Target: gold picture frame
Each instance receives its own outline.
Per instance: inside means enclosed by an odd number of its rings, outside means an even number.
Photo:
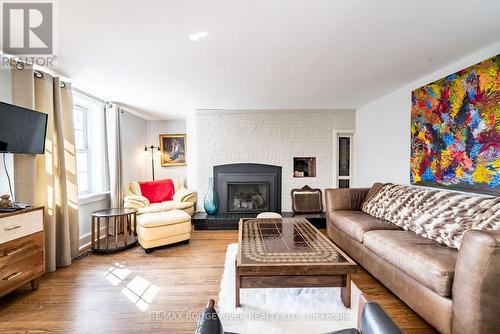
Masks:
[[[186,166],[187,149],[187,145],[186,134],[161,134],[159,137],[160,142],[161,162],[161,167],[180,166]]]

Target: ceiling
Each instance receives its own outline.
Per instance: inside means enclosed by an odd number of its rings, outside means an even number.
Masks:
[[[78,87],[105,99],[118,102],[144,113],[150,118],[181,119],[194,109],[274,109],[355,108],[481,48],[500,40],[500,0],[444,0],[438,1],[406,0],[342,0],[134,0],[58,0],[57,5],[58,62],[56,70],[73,81]],[[189,35],[207,31],[209,35],[192,42]]]

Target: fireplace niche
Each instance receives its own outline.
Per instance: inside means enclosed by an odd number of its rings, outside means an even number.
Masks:
[[[240,164],[233,164],[214,166],[213,170],[215,191],[217,196],[219,207],[218,213],[223,214],[236,213],[240,213],[281,212],[281,167],[272,165],[258,164],[242,163]]]

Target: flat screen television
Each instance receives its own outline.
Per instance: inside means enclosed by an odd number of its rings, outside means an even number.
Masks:
[[[45,147],[45,140],[47,124],[47,114],[5,103],[0,102],[0,153],[35,154],[43,154]]]

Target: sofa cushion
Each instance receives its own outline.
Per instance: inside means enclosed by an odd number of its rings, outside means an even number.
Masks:
[[[500,197],[479,196],[474,194],[469,194],[405,185],[386,184],[377,193],[363,203],[361,210],[375,217],[387,220],[407,230],[424,237],[454,248],[459,249],[464,234],[470,229],[485,230],[500,230]]]
[[[190,208],[194,206],[194,203],[190,202],[167,201],[166,202],[158,203],[154,203],[147,207],[137,209],[139,214],[155,213],[168,211],[173,210],[184,210]]]
[[[141,245],[146,248],[150,248],[155,247],[160,245],[153,242],[159,240],[168,241],[161,244],[167,244],[189,239],[192,227],[191,228],[191,223],[188,221],[186,222],[162,226],[158,226],[153,228],[146,228],[140,225],[137,226],[137,232]]]
[[[373,185],[369,190],[364,200],[363,201],[362,205],[379,191],[386,183],[375,182]]]
[[[143,214],[137,216],[137,225],[145,229],[154,227],[167,226],[191,221],[191,216],[185,212],[181,210],[170,210],[172,211]]]
[[[174,188],[174,182],[170,179],[164,179],[166,180],[149,181],[143,182],[139,182],[141,190],[142,196],[146,197],[151,203],[159,203],[172,200],[175,191]]]
[[[363,241],[364,246],[392,265],[404,272],[431,290],[444,297],[450,297],[458,251],[432,240],[424,238],[408,231],[400,231],[380,230],[378,231],[369,231],[364,234]]]
[[[361,211],[339,210],[328,212],[328,220],[332,222],[352,238],[362,243],[363,241],[363,236],[365,232],[373,230],[401,230],[401,228],[384,220],[373,217]]]

